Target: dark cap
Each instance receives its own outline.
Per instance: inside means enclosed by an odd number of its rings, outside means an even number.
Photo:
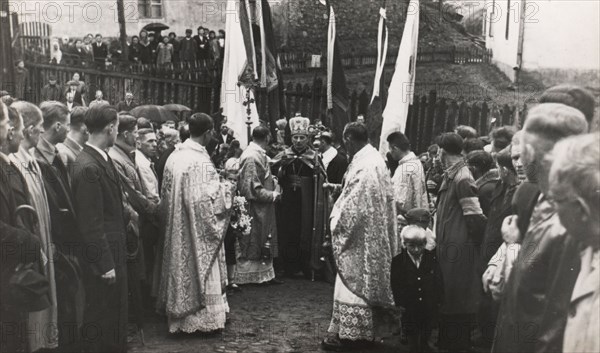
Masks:
[[[188,33],[192,33],[192,29],[186,29],[186,31],[184,32]]]
[[[431,215],[429,211],[427,209],[423,208],[415,208],[410,210],[406,213],[405,218],[407,220],[408,224],[412,224],[423,223],[428,224],[431,220]]]

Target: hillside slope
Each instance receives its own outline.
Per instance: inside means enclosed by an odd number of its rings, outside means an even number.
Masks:
[[[274,16],[275,33],[283,51],[292,52],[324,53],[327,45],[327,20],[326,7],[320,4],[318,0],[282,0],[272,5]],[[379,10],[382,0],[332,0],[337,20],[337,36],[342,52],[363,54],[376,52],[379,15]],[[468,36],[460,23],[462,16],[458,14],[454,8],[445,6],[441,11],[437,3],[421,2],[420,11],[420,27],[419,44],[420,48],[435,47],[445,47],[453,45],[474,45],[473,40]],[[390,33],[389,42],[390,49],[398,48],[402,35],[408,4],[408,0],[388,1],[387,6],[388,28]]]

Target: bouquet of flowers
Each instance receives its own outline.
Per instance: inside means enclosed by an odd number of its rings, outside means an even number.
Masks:
[[[247,207],[247,200],[242,196],[235,196],[233,202],[233,211],[230,222],[230,227],[235,231],[244,235],[249,235],[251,231],[251,225],[252,217],[248,214]]]

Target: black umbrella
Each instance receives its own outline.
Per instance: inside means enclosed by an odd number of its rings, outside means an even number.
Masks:
[[[166,109],[173,112],[191,112],[191,109],[186,106],[179,104],[167,104],[163,106]]]
[[[179,120],[175,114],[161,106],[155,105],[143,105],[135,108],[130,111],[131,115],[137,118],[143,117],[153,122],[160,123],[158,124],[171,120],[175,122]]]
[[[159,32],[163,30],[169,29],[170,27],[162,23],[151,23],[143,27],[144,30],[149,31],[154,31]]]

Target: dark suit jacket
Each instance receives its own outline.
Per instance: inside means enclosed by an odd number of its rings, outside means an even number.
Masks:
[[[117,112],[125,111],[129,111],[138,106],[136,102],[132,100],[131,104],[127,105],[126,101],[121,101],[117,103],[116,108]]]
[[[339,152],[329,164],[327,168],[327,175],[329,183],[341,184],[344,175],[348,167],[348,161],[346,157]]]
[[[90,262],[92,270],[99,276],[125,263],[125,225],[123,217],[123,210],[121,188],[119,177],[111,160],[107,161],[94,149],[86,145],[78,157],[72,172],[72,187],[76,212],[79,214],[79,228],[84,238],[85,243],[94,247],[99,250],[98,261]]]
[[[92,45],[93,55],[95,60],[98,61],[104,61],[108,54],[108,47],[105,43],[101,43],[99,47],[96,42]]]
[[[201,37],[198,35],[194,35],[193,39],[196,45],[196,51],[197,59],[201,60],[204,59],[208,59],[209,57],[209,49],[210,51],[209,44],[210,46],[209,41],[207,37]]]
[[[426,250],[423,252],[419,269],[412,261],[407,250],[403,249],[401,253],[393,258],[391,268],[391,284],[396,306],[400,306],[405,308],[409,316],[420,315],[430,319],[434,318],[437,314],[443,299],[443,286],[442,273],[436,258],[435,252]]]
[[[234,138],[232,135],[228,134],[226,135],[226,139],[223,139],[223,137],[221,133],[219,131],[217,134],[217,138],[219,145],[226,143],[227,144],[231,143],[234,139]]]
[[[73,100],[74,104],[75,103],[80,106],[83,105],[82,95],[81,92],[77,91],[76,90]],[[66,103],[66,96],[69,91],[69,89],[68,88],[64,95],[65,99],[65,105]],[[75,104],[74,105],[75,108]]]
[[[160,157],[158,161],[155,166],[156,171],[158,180],[159,182],[159,191],[162,186],[162,182],[164,173],[165,166],[168,159],[175,149],[175,147],[171,147],[165,151]]]
[[[63,168],[59,169],[49,163],[42,153],[40,149],[36,147],[34,154],[42,172],[50,211],[52,240],[62,253],[74,256],[78,256],[82,246],[81,237],[79,233],[75,208],[73,202],[70,185],[69,184],[67,167],[61,162]]]
[[[127,322],[127,276],[126,263],[127,253],[122,194],[119,176],[110,158],[106,161],[101,154],[87,144],[77,158],[71,179],[75,208],[78,215],[78,223],[85,249],[82,265],[85,269],[84,279],[86,288],[86,311],[84,317],[84,325],[90,325],[110,334],[100,336],[89,342],[84,342],[91,352],[105,352],[109,351],[126,352]],[[116,283],[110,285],[103,281],[100,276],[115,268],[116,276]]]

